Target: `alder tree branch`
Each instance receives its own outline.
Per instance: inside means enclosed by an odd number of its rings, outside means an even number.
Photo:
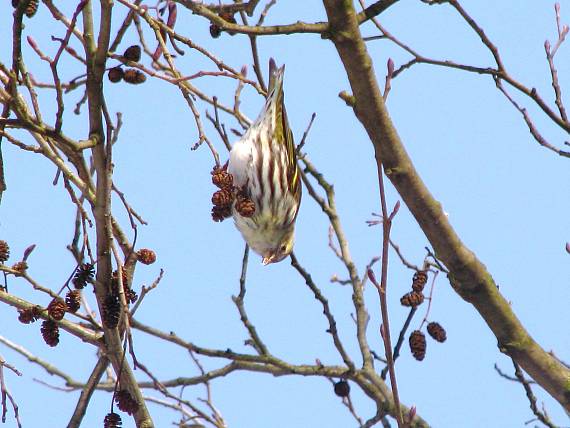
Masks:
[[[499,349],[509,355],[566,409],[570,411],[570,392],[568,385],[570,371],[540,347],[528,333],[498,289],[490,274],[480,260],[461,240],[450,224],[438,201],[432,195],[419,176],[389,116],[374,73],[372,62],[359,29],[354,7],[344,7],[336,0],[323,0],[331,28],[331,39],[335,46],[348,76],[354,100],[353,110],[367,132],[374,147],[377,163],[383,165],[386,174],[404,201],[435,250],[436,255],[449,269],[448,277],[455,291],[478,311],[498,339]]]

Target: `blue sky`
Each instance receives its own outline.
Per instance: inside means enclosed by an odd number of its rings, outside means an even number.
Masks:
[[[529,332],[545,348],[570,361],[568,261],[563,245],[569,238],[568,160],[537,146],[518,112],[500,95],[490,77],[418,64],[394,81],[387,106],[414,164],[434,195],[440,200],[462,239],[483,261]],[[165,278],[141,306],[136,319],[206,347],[246,351],[243,341],[248,338],[230,297],[237,293],[244,242],[230,220],[218,225],[210,220],[212,158],[206,146],[190,151],[198,136],[192,115],[175,87],[151,78],[142,86],[106,85],[108,110],[123,113],[124,124],[114,154],[114,182],[150,225],[139,228],[138,246],[156,250],[158,263],[137,269],[135,287],[152,282],[162,267]],[[314,111],[318,114],[305,147],[308,156],[335,186],[338,209],[359,271],[381,250],[381,231],[364,223],[379,207],[373,148],[361,126],[337,94],[349,86],[333,45],[313,34],[259,38],[261,60],[264,65],[271,56],[286,64],[285,87],[287,110],[297,142]],[[522,387],[498,377],[493,364],[512,374],[511,361],[497,350],[496,340],[475,310],[458,296],[441,274],[437,280],[430,318],[446,326],[449,341],[442,345],[429,342],[426,359],[418,364],[405,346],[396,367],[401,399],[435,427],[522,427],[532,416]],[[29,274],[43,284],[58,290],[75,266],[65,247],[72,237],[75,211],[62,184],[51,186],[56,169],[38,156],[2,144],[8,185],[0,210],[0,238],[9,242],[14,263],[30,243],[38,245],[29,261]],[[316,357],[328,365],[342,362],[333,347],[319,305],[288,261],[266,267],[252,254],[248,271],[246,305],[249,316],[274,354],[293,363],[313,363]],[[212,383],[215,404],[231,427],[352,427],[357,425],[325,379],[238,373]],[[534,87],[553,105],[543,40],[555,38],[554,5],[549,2],[461,2],[496,44],[511,75],[530,87]],[[382,25],[425,56],[486,66],[493,60],[478,39],[448,6],[428,6],[418,1],[402,0],[381,17]],[[316,204],[305,194],[297,224],[296,255],[329,300],[345,343],[358,362],[352,313],[351,288],[328,282],[331,275],[348,276],[327,245],[328,222]],[[64,427],[80,394],[52,390],[33,379],[61,386],[61,382],[0,344],[0,354],[24,373],[18,378],[7,372],[6,380],[19,405],[24,426]],[[78,381],[85,381],[95,360],[94,349],[63,332],[59,347],[49,349],[40,338],[39,325],[20,325],[15,310],[6,306],[0,313],[2,335],[71,373]],[[207,22],[180,9],[177,29],[238,69],[245,63],[254,77],[246,36],[210,38]],[[198,374],[186,352],[135,332],[136,355],[162,379]],[[392,236],[410,261],[421,265],[428,242],[404,205],[395,219]],[[267,18],[266,24],[325,20],[322,2],[280,0]],[[408,312],[399,305],[399,297],[410,287],[411,273],[391,254],[389,299],[392,334],[396,335]],[[48,53],[57,49],[48,36],[65,34],[61,27],[53,24],[43,6],[25,28]],[[385,40],[368,43],[379,82],[383,82],[388,57],[398,65],[410,58]],[[195,84],[228,104],[233,100],[234,81],[205,77]],[[377,292],[370,287],[365,294],[370,315],[369,342],[381,353]],[[70,95],[64,130],[76,138],[86,138],[86,116],[71,113],[80,92]],[[526,99],[517,97],[527,107],[546,138],[559,147],[566,138]],[[83,426],[99,426],[110,404],[110,395],[96,392]],[[213,67],[193,51],[175,60],[186,74]],[[562,45],[557,63],[562,88],[570,88],[569,46]],[[262,98],[246,87],[242,101],[243,112],[254,119],[263,103]],[[568,425],[568,418],[548,395],[534,388],[555,423]],[[39,304],[49,303],[22,281],[10,280],[10,291]],[[26,47],[24,56],[36,78],[49,79],[50,70]],[[352,392],[356,410],[365,418],[374,415],[374,406],[354,385]],[[174,414],[150,404],[157,428],[171,426]],[[3,13],[0,23],[0,39],[9,41],[10,13]],[[44,116],[53,116],[53,94],[45,91]],[[206,130],[224,159],[227,155],[213,128]],[[61,74],[68,80],[81,72],[72,62]],[[9,43],[0,43],[0,59],[9,62]],[[125,229],[129,226],[117,200],[112,201]],[[135,31],[130,31],[118,52],[135,42]],[[570,23],[570,3],[562,3],[562,16]],[[189,399],[204,391],[196,386],[185,391]],[[389,205],[399,200],[395,190],[388,188]],[[416,329],[424,314],[425,304],[411,324]],[[372,25],[363,26],[364,35],[378,34]],[[116,16],[121,19],[126,11],[116,2]],[[123,427],[135,426],[125,415]],[[202,359],[208,369],[219,364]],[[237,125],[226,117],[228,129]],[[7,426],[15,426],[10,414]],[[202,114],[210,107],[199,105]]]

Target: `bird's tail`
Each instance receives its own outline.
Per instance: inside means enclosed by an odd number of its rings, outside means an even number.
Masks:
[[[269,82],[267,98],[273,100],[277,100],[282,97],[283,93],[283,80],[285,65],[278,68],[273,58],[270,58],[269,63]]]
[[[271,142],[273,144],[280,144],[285,146],[287,162],[286,169],[288,172],[287,178],[292,194],[300,194],[300,190],[299,179],[297,171],[296,151],[292,132],[289,125],[284,103],[283,78],[284,78],[285,64],[278,68],[273,58],[269,59],[269,82],[267,99],[265,109],[267,110],[274,106],[275,112],[275,122],[274,137]]]

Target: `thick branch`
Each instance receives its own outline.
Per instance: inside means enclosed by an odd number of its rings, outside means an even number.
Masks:
[[[73,414],[66,428],[79,428],[85,414],[93,393],[96,387],[110,362],[106,357],[102,356],[97,362],[87,382],[84,386]]]
[[[109,134],[105,132],[103,120],[104,103],[103,92],[103,77],[110,40],[110,33],[112,2],[108,0],[101,0],[100,25],[96,43],[95,38],[92,5],[90,1],[83,10],[83,17],[85,48],[87,67],[87,79],[86,83],[88,100],[89,120],[89,138],[97,144],[92,149],[96,178],[96,198],[92,206],[96,226],[97,246],[97,270],[95,288],[100,313],[103,313],[105,298],[110,291],[108,287],[112,272],[111,250],[113,235],[111,211],[112,171],[112,143]],[[154,425],[131,369],[124,361],[120,335],[116,328],[109,328],[104,325],[107,356],[112,363],[116,373],[120,374],[121,387],[128,390],[139,405],[139,409],[134,415],[137,427],[152,428]]]
[[[450,224],[439,203],[428,190],[415,169],[388,114],[376,80],[371,60],[359,30],[356,14],[352,2],[337,0],[323,0],[331,27],[331,36],[347,73],[354,96],[354,112],[365,128],[374,146],[377,162],[383,163],[387,175],[403,199],[434,248],[438,258],[449,267],[449,278],[454,289],[467,301],[474,305],[496,336],[502,350],[510,355],[543,387],[566,408],[570,410],[570,371],[548,354],[534,341],[514,314],[510,305],[499,292],[491,276],[486,268],[470,249],[465,246]]]

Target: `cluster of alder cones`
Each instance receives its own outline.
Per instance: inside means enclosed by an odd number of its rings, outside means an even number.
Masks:
[[[227,163],[223,167],[215,166],[211,172],[212,178],[212,183],[220,189],[213,193],[211,201],[212,201],[213,207],[211,212],[213,221],[220,222],[232,216],[232,205],[238,213],[244,217],[252,217],[255,213],[255,204],[244,192],[233,184],[233,176],[227,172]]]
[[[102,306],[101,318],[105,327],[112,329],[117,327],[119,323],[121,311],[119,280],[119,272],[117,270],[112,273],[110,289]],[[135,303],[138,299],[137,293],[130,287],[126,270],[123,266],[122,271],[121,280],[124,294],[127,305]],[[154,251],[149,249],[143,248],[136,252],[138,261],[146,265],[150,265],[156,261],[156,255]]]
[[[67,285],[68,290],[64,299],[58,296],[53,298],[46,308],[38,305],[32,306],[18,310],[18,320],[25,324],[31,324],[42,318],[43,311],[47,311],[48,318],[42,322],[41,333],[44,340],[51,347],[57,346],[59,342],[59,330],[58,321],[62,320],[67,312],[76,313],[81,305],[81,294],[86,285],[93,282],[95,274],[94,266],[90,263],[82,263],[76,269],[71,281],[73,289]],[[117,270],[112,274],[111,283],[111,290],[107,296],[103,305],[102,320],[105,326],[109,328],[115,328],[118,324],[120,317],[119,283]],[[126,271],[122,269],[123,274],[122,279],[123,291],[127,304],[135,303],[138,298],[137,293],[129,287]],[[156,253],[149,249],[144,248],[137,251],[136,255],[139,262],[148,265],[156,261]],[[6,241],[0,239],[0,264],[5,264],[10,255],[10,248]],[[12,269],[19,273],[15,275],[23,275],[27,268],[25,260],[12,265]]]
[[[45,309],[38,305],[28,308],[18,310],[19,314],[18,318],[21,323],[28,324],[33,323],[39,319],[43,311],[47,309],[48,318],[42,322],[41,329],[42,336],[47,345],[54,347],[58,345],[59,341],[59,327],[57,323],[63,319],[66,312],[75,313],[80,308],[81,302],[81,290],[85,287],[87,283],[92,281],[94,277],[94,268],[92,264],[88,263],[84,263],[78,266],[71,282],[74,286],[74,289],[70,289],[67,293],[65,299],[58,297],[52,299]]]
[[[423,292],[423,290],[427,282],[428,276],[427,271],[421,270],[415,273],[412,280],[412,290],[401,297],[400,301],[403,306],[415,308],[423,303],[425,298]],[[425,358],[427,344],[425,334],[419,329],[413,331],[409,337],[409,344],[412,354],[416,360],[421,361]],[[427,324],[427,333],[435,340],[441,343],[445,342],[447,338],[445,329],[438,322],[431,322]]]
[[[43,311],[47,309],[48,319],[43,321],[41,327],[41,333],[44,340],[49,346],[54,347],[58,345],[59,341],[59,327],[57,323],[63,319],[66,312],[75,313],[80,308],[81,302],[81,290],[85,287],[87,283],[92,281],[94,276],[94,266],[88,263],[84,263],[77,268],[72,281],[75,289],[70,289],[67,293],[65,299],[58,297],[52,299],[45,309],[38,305],[24,309],[20,309],[18,318],[21,323],[28,324],[33,323],[39,319]]]
[[[132,84],[140,84],[146,82],[146,75],[141,71],[136,68],[127,68],[124,70],[121,65],[109,68],[107,76],[112,83],[117,83],[123,80],[127,83]],[[123,54],[123,60],[125,63],[130,62],[138,62],[141,58],[141,47],[138,45],[132,45],[125,50]]]

